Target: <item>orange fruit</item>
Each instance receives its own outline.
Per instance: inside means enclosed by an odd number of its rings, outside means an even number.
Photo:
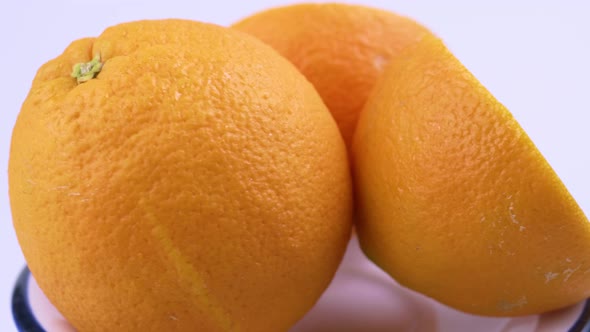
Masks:
[[[590,225],[584,214],[553,170],[514,118],[435,37],[425,37],[420,43],[402,53],[385,72],[361,114],[353,145],[355,186],[358,209],[357,229],[363,249],[370,258],[403,285],[465,312],[486,315],[510,316],[541,313],[577,302],[590,295]]]
[[[385,65],[404,48],[415,43],[430,32],[425,27],[410,19],[387,11],[356,5],[332,4],[299,4],[275,8],[258,13],[234,24],[233,28],[253,35],[271,46],[295,65],[315,87],[333,115],[348,146],[352,138],[358,116],[375,82]]]
[[[286,60],[269,47],[251,37],[226,28],[182,20],[135,21],[108,28],[98,37],[74,41],[61,55],[42,66],[23,105],[13,132],[9,168],[10,195],[14,226],[31,271],[50,300],[79,331],[285,331],[309,310],[330,282],[343,255],[351,230],[351,182],[345,146],[333,119],[312,85]],[[77,77],[88,79],[80,85],[69,75],[77,62]]]

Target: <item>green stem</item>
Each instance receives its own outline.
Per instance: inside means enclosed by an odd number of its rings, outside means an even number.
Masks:
[[[74,66],[72,71],[71,76],[76,79],[79,84],[90,80],[96,77],[97,74],[101,71],[103,64],[100,60],[100,55],[96,55],[90,62],[83,63],[79,63]]]

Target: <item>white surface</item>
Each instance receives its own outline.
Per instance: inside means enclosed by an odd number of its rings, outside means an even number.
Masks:
[[[556,170],[586,213],[590,214],[590,160],[587,142],[590,142],[590,103],[587,97],[590,91],[590,2],[583,0],[556,1],[532,0],[515,1],[507,0],[486,1],[448,0],[444,1],[360,0],[356,2],[392,10],[412,17],[426,25],[443,38],[458,57],[512,112]],[[49,1],[5,1],[0,10],[0,62],[2,78],[0,82],[0,265],[0,331],[15,331],[10,314],[9,301],[13,283],[24,262],[12,228],[7,190],[7,167],[11,130],[37,68],[43,63],[59,54],[74,39],[98,34],[109,25],[134,19],[176,17],[200,20],[226,25],[253,12],[270,6],[291,3],[296,1],[264,0],[166,1],[144,0],[115,1],[53,0]]]

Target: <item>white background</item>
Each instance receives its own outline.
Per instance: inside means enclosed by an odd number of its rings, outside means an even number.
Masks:
[[[558,1],[519,1],[501,0],[480,2],[455,0],[408,1],[396,0],[360,0],[356,2],[392,10],[413,17],[430,28],[443,39],[460,60],[510,109],[558,173],[586,213],[590,216],[590,150],[587,143],[590,139],[590,2],[582,0]],[[11,222],[7,180],[7,169],[11,132],[22,102],[25,98],[36,70],[41,64],[61,53],[70,41],[81,37],[98,35],[106,26],[135,19],[176,17],[193,19],[227,25],[253,12],[272,6],[290,3],[295,1],[265,0],[236,1],[222,0],[205,1],[149,0],[114,1],[53,0],[49,1],[3,1],[0,11],[0,278],[0,331],[15,331],[10,312],[10,298],[14,281],[25,263],[17,243]]]

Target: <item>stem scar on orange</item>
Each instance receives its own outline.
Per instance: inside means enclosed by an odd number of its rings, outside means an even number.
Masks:
[[[96,55],[91,62],[83,63],[78,63],[74,65],[71,76],[76,79],[78,83],[83,83],[93,78],[99,73],[102,68],[103,63],[100,60],[100,55]]]

